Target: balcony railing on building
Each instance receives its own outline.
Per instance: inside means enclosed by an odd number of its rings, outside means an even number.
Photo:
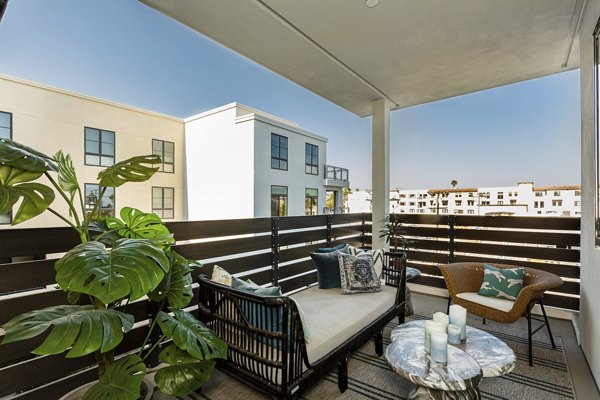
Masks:
[[[335,180],[345,182],[349,182],[349,170],[345,168],[338,167],[330,165],[325,165],[325,179],[330,180]]]
[[[408,265],[421,269],[422,276],[410,282],[441,288],[446,286],[436,265],[452,262],[479,261],[505,263],[547,270],[562,277],[565,282],[557,291],[545,294],[545,305],[572,310],[579,309],[580,218],[567,217],[497,217],[419,214],[409,215],[403,214],[398,216],[404,225],[405,235],[409,240]],[[359,247],[370,247],[372,235],[371,214],[333,214],[301,217],[284,217],[213,221],[174,222],[167,224],[177,241],[174,249],[185,257],[203,262],[203,266],[196,273],[210,274],[215,263],[236,275],[240,274],[258,284],[276,283],[285,294],[317,283],[317,272],[307,255],[318,248],[346,243]],[[28,311],[65,303],[65,293],[56,289],[54,279],[54,264],[57,254],[67,250],[78,242],[77,236],[70,228],[0,229],[0,323],[4,323],[16,315]],[[0,353],[0,398],[18,393],[22,399],[59,398],[69,390],[93,379],[95,371],[89,368],[94,362],[93,358],[66,359],[62,354],[50,356],[35,356],[29,352],[40,343],[24,341],[5,345]],[[115,351],[116,355],[137,350],[148,332],[148,316],[156,312],[149,301],[141,300],[128,306],[138,323]],[[199,292],[195,286],[196,301]]]
[[[349,208],[347,207],[323,207],[323,214],[348,214],[349,212]]]

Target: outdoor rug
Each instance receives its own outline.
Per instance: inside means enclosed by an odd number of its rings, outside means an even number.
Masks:
[[[562,347],[561,337],[555,337],[557,349],[552,349],[546,331],[535,334],[534,349],[534,367],[529,367],[527,359],[527,331],[517,324],[506,325],[489,322],[484,326],[480,318],[469,316],[468,325],[488,331],[507,343],[516,352],[518,364],[515,370],[506,376],[494,378],[484,378],[480,384],[482,399],[515,400],[523,399],[532,400],[545,400],[574,399],[574,392]],[[337,386],[337,368],[310,390],[304,393],[300,398],[308,400],[389,399],[406,399],[411,385],[389,369],[383,357],[378,357],[375,353],[373,341],[371,340],[351,356],[348,366],[349,383],[348,390],[340,395]],[[268,398],[243,384],[216,370],[213,376],[200,392],[190,395],[185,399],[222,400],[236,399],[247,400],[259,400]],[[416,309],[419,313],[412,316],[406,320],[430,319],[433,311]],[[397,318],[387,326],[384,335],[384,345],[389,344],[390,330],[397,326]],[[169,398],[154,394],[153,399],[165,399]]]

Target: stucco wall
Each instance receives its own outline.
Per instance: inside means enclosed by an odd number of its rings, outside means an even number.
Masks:
[[[149,182],[128,184],[116,189],[116,211],[125,206],[132,206],[150,213],[152,205],[151,186],[175,187],[175,219],[185,218],[184,201],[184,182],[183,121],[180,119],[81,95],[7,76],[0,75],[0,111],[12,113],[13,140],[32,147],[51,156],[60,149],[71,155],[77,172],[79,181],[83,188],[84,183],[97,183],[96,176],[104,167],[84,166],[84,127],[91,127],[115,132],[115,158],[117,162],[133,156],[152,153],[152,138],[175,142],[175,174],[158,172]],[[57,217],[47,212],[16,227],[23,228],[65,225]],[[65,204],[58,196],[52,207],[64,214],[68,211]],[[12,227],[9,225],[0,225],[0,229]]]
[[[581,113],[582,135],[581,139],[582,153],[582,193],[581,262],[581,308],[578,320],[581,335],[582,347],[596,381],[600,382],[600,311],[598,293],[600,286],[600,249],[595,246],[594,239],[594,226],[595,166],[594,141],[594,100],[593,77],[593,42],[592,35],[600,13],[600,0],[589,0],[587,4],[584,17],[580,31],[581,101]]]

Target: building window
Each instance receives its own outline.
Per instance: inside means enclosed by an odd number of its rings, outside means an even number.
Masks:
[[[510,199],[510,205],[515,205],[517,204],[517,200],[515,199]]]
[[[574,193],[575,196],[581,196],[581,192],[580,190],[576,190]]]
[[[462,204],[462,200],[455,200],[455,205],[457,206],[461,206]]]
[[[536,201],[534,203],[534,208],[538,208],[539,203]]]
[[[95,166],[103,166],[107,167],[113,165],[115,160],[115,132],[86,127],[85,130],[85,164]]]
[[[174,188],[168,187],[152,187],[152,212],[156,214],[160,217],[166,219],[174,219]]]
[[[470,206],[474,206],[474,200],[467,200],[467,205]]]
[[[174,173],[174,143],[172,142],[165,141],[154,139],[152,141],[152,154],[161,156],[161,164],[159,167],[159,172]]]
[[[287,216],[287,204],[288,188],[284,186],[271,186],[271,216],[277,217],[278,216]]]
[[[553,195],[556,196],[560,196],[561,194],[561,192],[559,191],[554,191]]]
[[[581,203],[580,201],[575,201],[574,204],[575,206],[579,207]]]
[[[562,206],[562,200],[552,200],[552,205],[556,207],[557,206]]]
[[[107,187],[94,215],[94,218],[102,218],[111,216],[114,217],[115,213],[115,189],[111,187]],[[97,184],[91,184],[85,183],[85,203],[86,213],[91,213],[97,203],[101,193],[101,187]]]
[[[497,197],[499,199],[503,199],[503,192],[498,192]]]
[[[305,146],[305,173],[315,175],[319,175],[318,168],[318,146],[312,144],[306,143]]]
[[[12,139],[12,114],[7,112],[0,112],[0,138]]]
[[[288,138],[284,136],[279,135],[272,133],[271,136],[271,168],[273,169],[288,170]]]
[[[540,201],[540,208],[544,208],[544,201]]]
[[[470,209],[468,211],[467,209],[467,214],[474,214],[474,210]]]
[[[318,215],[318,189],[306,188],[305,193],[305,215]]]
[[[499,205],[503,205],[503,200],[501,200],[496,203]]]
[[[12,114],[5,112],[0,112],[0,138],[12,139]],[[0,224],[11,224],[11,212],[4,214],[0,214]]]
[[[543,196],[543,192],[537,191],[536,193],[535,191],[535,196],[537,197],[541,197]]]

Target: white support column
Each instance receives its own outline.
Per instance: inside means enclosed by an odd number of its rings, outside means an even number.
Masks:
[[[378,238],[384,225],[383,220],[389,213],[390,165],[390,102],[386,99],[381,99],[372,102],[372,236],[372,244],[373,248],[381,248],[385,247],[385,238]]]

